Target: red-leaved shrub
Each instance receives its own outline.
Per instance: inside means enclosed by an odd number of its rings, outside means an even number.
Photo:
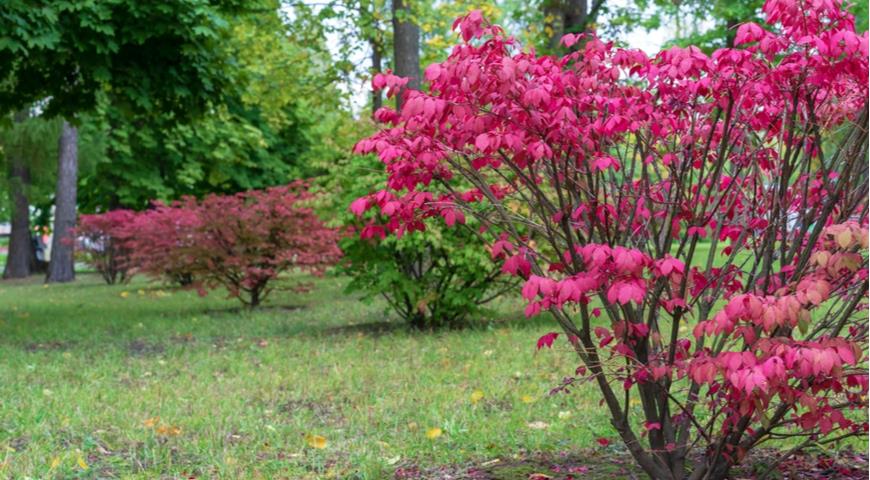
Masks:
[[[81,253],[86,264],[95,269],[108,284],[125,283],[129,281],[134,271],[134,264],[131,260],[132,249],[131,248],[128,227],[136,216],[135,212],[128,210],[115,210],[100,214],[82,215],[79,219],[78,224],[72,232],[72,237],[75,241],[76,250]]]
[[[768,0],[763,9],[770,25],[740,24],[734,47],[707,54],[696,48],[670,48],[649,59],[642,51],[618,48],[591,36],[567,35],[562,42],[577,50],[559,59],[526,51],[475,11],[457,21],[464,40],[445,62],[426,68],[429,92],[407,91],[400,113],[386,108],[375,115],[388,126],[356,146],[359,153],[377,153],[386,167],[388,188],[354,202],[355,212],[376,208],[390,220],[380,227],[396,234],[425,227],[424,217],[443,217],[449,225],[471,214],[500,239],[491,246],[492,258],[503,259],[503,271],[521,277],[529,317],[548,310],[562,329],[539,339],[538,347],[552,346],[561,332],[582,363],[555,391],[566,391],[583,382],[596,384],[615,430],[640,467],[653,479],[720,479],[754,447],[780,439],[819,444],[867,433],[868,374],[862,358],[867,347],[868,225],[867,124],[868,36],[855,34],[854,21],[838,1]],[[399,92],[406,80],[380,74],[372,83]]]
[[[197,211],[198,223],[195,229],[195,239],[182,250],[193,260],[193,276],[205,288],[225,287],[229,293],[251,307],[257,306],[270,293],[272,281],[282,273],[296,267],[317,275],[338,260],[341,254],[337,245],[338,231],[325,226],[311,209],[304,204],[313,198],[302,181],[291,185],[241,193],[230,196],[209,195],[200,202],[185,198],[180,207]]]
[[[307,205],[312,198],[306,183],[300,181],[287,186],[245,192],[233,195],[210,195],[201,200],[189,197],[168,205],[159,204],[153,209],[139,215],[130,227],[135,261],[141,270],[153,276],[165,278],[181,284],[194,286],[203,294],[208,290],[223,286],[233,296],[252,308],[259,305],[272,290],[276,277],[294,267],[317,274],[336,262],[341,255],[337,245],[338,234],[336,230],[326,227]]]
[[[128,233],[132,250],[132,261],[139,270],[155,278],[162,278],[170,282],[183,286],[192,286],[194,281],[194,259],[188,251],[197,240],[197,228],[200,223],[197,208],[184,208],[177,202],[171,205],[156,202],[152,209],[139,213],[132,223],[128,224]],[[187,203],[195,205],[195,200]]]

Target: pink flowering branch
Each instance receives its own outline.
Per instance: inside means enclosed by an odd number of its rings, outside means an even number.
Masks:
[[[550,311],[581,361],[585,377],[597,385],[619,436],[642,468],[654,479],[719,479],[766,439],[795,434],[810,438],[866,434],[867,423],[843,412],[867,408],[868,372],[860,362],[867,345],[867,118],[868,36],[855,33],[854,20],[836,1],[821,4],[792,0],[769,0],[764,7],[769,25],[743,24],[736,31],[735,45],[707,55],[695,47],[666,49],[653,57],[587,36],[578,50],[563,57],[536,56],[475,12],[456,21],[463,38],[446,61],[426,68],[429,93],[409,91],[400,112],[385,110],[377,116],[385,125],[379,133],[358,143],[356,152],[377,154],[387,170],[387,188],[353,203],[357,214],[376,208],[389,219],[377,231],[383,234],[425,229],[425,218],[442,218],[450,225],[472,215],[500,238],[491,247],[492,257],[503,261],[503,272],[522,278],[527,316]],[[558,341],[552,334],[539,340],[539,348]],[[385,78],[383,86],[400,85],[400,79]]]

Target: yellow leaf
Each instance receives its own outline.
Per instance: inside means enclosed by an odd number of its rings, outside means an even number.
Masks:
[[[441,428],[435,427],[428,429],[426,433],[426,437],[433,440],[438,438],[442,436],[443,432]]]
[[[83,457],[79,456],[77,459],[77,463],[79,467],[83,470],[88,470],[89,468],[88,464],[86,462]]]
[[[152,428],[158,423],[160,418],[158,417],[153,417],[146,419],[143,421],[143,425],[148,428]]]
[[[830,258],[830,254],[825,251],[821,251],[816,253],[816,262],[819,266],[824,267],[826,266]]]
[[[305,440],[309,447],[317,449],[325,449],[327,446],[327,440],[325,437],[318,435],[310,434],[305,436]]]
[[[523,395],[521,398],[521,402],[528,404],[533,403],[535,400],[532,396],[528,395]]]
[[[836,240],[839,246],[844,249],[849,247],[852,241],[852,234],[849,229],[845,229],[836,235]]]
[[[123,291],[120,293],[120,297],[123,298],[128,298],[129,294],[129,292],[127,291]]]
[[[172,425],[172,426],[163,425],[156,429],[157,434],[163,436],[177,436],[181,434],[181,428],[177,426]]]
[[[479,390],[475,390],[470,396],[470,401],[471,399],[472,404],[477,404],[480,400],[484,398],[484,394],[483,391]]]
[[[50,465],[50,469],[53,470],[57,468],[60,464],[61,462],[60,457],[56,456],[51,459]]]

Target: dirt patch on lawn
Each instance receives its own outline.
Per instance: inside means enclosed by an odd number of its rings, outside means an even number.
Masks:
[[[245,313],[258,312],[293,312],[309,308],[308,305],[272,305],[266,304],[252,308],[244,306],[236,306],[223,308],[209,309],[203,310],[202,313],[206,315],[215,315],[219,316],[224,315],[237,315]]]
[[[129,355],[134,356],[149,356],[162,354],[165,350],[164,344],[141,339],[137,339],[129,342],[126,349]]]
[[[31,343],[25,344],[24,348],[26,351],[31,353],[43,351],[65,351],[71,349],[76,343],[69,341],[46,341],[48,342]]]
[[[465,465],[453,465],[425,468],[410,463],[398,466],[394,475],[394,480],[578,480],[647,479],[646,475],[636,467],[628,453],[606,450],[586,450],[574,453],[548,454],[533,454],[518,458],[498,458]],[[768,479],[789,480],[862,480],[867,479],[868,455],[844,449],[834,455],[805,452],[798,453],[774,466]],[[756,453],[744,464],[733,469],[730,479],[737,480],[760,480],[759,474],[767,470],[770,464],[778,459],[781,452],[774,450],[763,450]]]

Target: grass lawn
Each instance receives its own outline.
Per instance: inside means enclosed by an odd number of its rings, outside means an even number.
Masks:
[[[598,437],[614,437],[594,388],[577,389],[569,395],[548,396],[548,391],[577,366],[564,342],[552,350],[535,351],[535,339],[553,328],[546,322],[516,318],[468,330],[431,333],[410,332],[384,315],[382,304],[366,305],[342,293],[343,279],[317,279],[312,293],[276,293],[269,307],[254,313],[239,310],[236,303],[216,293],[202,299],[192,292],[172,290],[137,279],[127,286],[106,286],[94,275],[83,275],[73,284],[43,286],[39,277],[23,283],[0,283],[0,476],[11,478],[215,478],[393,478],[394,472],[440,465],[490,461],[536,451],[559,452],[591,447]],[[501,306],[506,317],[520,308]]]

